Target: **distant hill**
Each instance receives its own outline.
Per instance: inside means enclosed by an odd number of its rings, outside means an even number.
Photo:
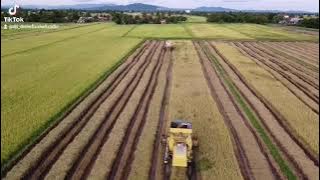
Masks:
[[[28,5],[22,6],[23,8],[28,9],[43,9],[41,8],[48,9],[68,9],[89,10],[97,10],[101,11],[105,10],[124,11],[137,11],[141,12],[162,11],[182,11],[187,10],[185,9],[171,8],[159,6],[140,3],[135,3],[133,4],[124,5],[108,4],[87,4],[65,5],[54,6],[44,5]],[[291,11],[269,10],[240,10],[221,7],[209,7],[203,6],[205,7],[200,7],[192,9],[188,9],[189,10],[199,12],[240,12],[238,11],[247,12],[255,12],[257,13],[268,12],[281,13],[279,12],[290,13],[310,13],[312,12],[303,11],[291,10]],[[2,5],[1,7],[2,9],[6,9],[10,6],[6,5]]]

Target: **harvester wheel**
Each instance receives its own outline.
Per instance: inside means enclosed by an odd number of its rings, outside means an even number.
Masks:
[[[198,148],[199,144],[197,136],[192,136],[192,146],[196,148],[197,146]]]
[[[164,164],[164,173],[165,179],[170,179],[171,173],[171,162],[169,159],[169,162]]]

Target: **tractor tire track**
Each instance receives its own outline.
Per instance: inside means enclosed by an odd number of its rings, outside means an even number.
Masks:
[[[274,75],[274,77],[278,80],[285,86],[303,102],[315,112],[319,114],[319,110],[317,105],[318,103],[318,99],[312,94],[304,88],[298,85],[298,84],[285,74],[273,67],[266,63],[265,62],[260,56],[258,56],[253,52],[249,50],[241,44],[239,43],[234,43],[234,44],[240,51],[241,52],[247,56],[251,57],[252,60],[261,66],[269,72]],[[289,83],[293,85],[293,87],[287,84]],[[285,82],[282,78],[284,78],[287,82]],[[301,92],[303,93],[298,93]]]
[[[125,137],[123,139],[119,150],[114,161],[110,172],[107,178],[111,180],[116,179],[128,179],[129,174],[134,152],[136,148],[143,129],[144,127],[151,100],[152,100],[153,95],[158,83],[158,79],[160,71],[162,67],[164,55],[165,52],[161,46],[161,52],[159,57],[158,55],[157,66],[153,69],[152,74],[149,79],[147,87],[143,94],[138,106],[136,109],[135,113],[131,119],[126,131]]]
[[[319,177],[318,166],[318,162],[308,155],[308,153],[304,147],[301,147],[283,127],[279,122],[281,119],[273,113],[271,109],[262,102],[261,98],[262,96],[249,84],[238,70],[230,62],[227,58],[223,56],[215,46],[211,42],[210,46],[211,45],[214,50],[220,57],[222,65],[226,71],[233,80],[245,99],[255,111],[262,123],[265,128],[271,136],[273,140],[293,166],[300,176],[300,178],[307,179],[316,179]]]
[[[114,125],[117,119],[123,110],[127,103],[130,97],[138,85],[144,73],[151,62],[150,58],[154,55],[156,48],[160,45],[157,43],[152,49],[145,59],[146,59],[143,64],[139,69],[132,80],[128,84],[117,100],[115,104],[113,104],[106,114],[106,116],[99,126],[99,127],[91,137],[87,145],[85,146],[75,162],[74,162],[72,167],[67,174],[66,179],[84,179],[88,174],[95,160],[101,149],[101,148],[108,138],[108,136]]]
[[[196,42],[196,48],[200,53],[201,63],[205,71],[204,72],[208,80],[208,85],[212,87],[213,89],[212,93],[217,93],[217,96],[214,96],[215,100],[222,111],[221,112],[229,123],[226,124],[232,124],[235,130],[237,135],[238,135],[240,144],[242,145],[246,159],[242,159],[238,162],[245,164],[247,158],[248,162],[246,166],[250,171],[244,174],[244,178],[255,179],[260,179],[264,177],[269,177],[275,179],[281,179],[279,174],[270,159],[261,141],[257,136],[255,132],[247,121],[245,116],[239,108],[229,91],[226,87],[220,76],[217,73],[215,68],[213,68],[211,62],[207,53],[205,53],[206,57],[203,56],[203,49],[200,51],[201,46]],[[249,170],[242,170],[242,172],[247,171]],[[241,147],[237,147],[237,149],[241,149]],[[251,170],[252,174],[250,172]]]

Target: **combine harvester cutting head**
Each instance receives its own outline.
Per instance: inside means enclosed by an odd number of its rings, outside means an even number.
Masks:
[[[166,137],[165,143],[166,143],[164,159],[165,167],[165,174],[168,175],[171,173],[171,167],[181,167],[188,168],[187,173],[188,177],[192,176],[194,169],[193,170],[194,164],[194,154],[193,149],[198,146],[198,142],[196,138],[192,136],[192,127],[191,123],[184,121],[180,120],[176,120],[172,122],[171,123],[168,135]]]
[[[174,45],[173,42],[169,41],[166,41],[165,44],[164,48],[167,50],[173,51],[172,50],[174,49]]]

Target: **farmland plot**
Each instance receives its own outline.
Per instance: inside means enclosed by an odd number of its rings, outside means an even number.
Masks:
[[[28,143],[36,136],[43,131],[44,128],[69,105],[74,101],[96,81],[106,73],[108,73],[109,69],[118,63],[120,59],[142,40],[131,38],[118,38],[131,28],[118,28],[115,26],[107,28],[101,25],[94,25],[88,28],[100,29],[98,32],[85,34],[63,42],[50,44],[43,47],[41,42],[47,42],[46,38],[50,34],[45,34],[32,39],[42,39],[38,42],[29,40],[30,46],[25,42],[26,38],[23,39],[11,40],[18,45],[11,45],[6,43],[2,49],[9,49],[15,47],[20,47],[42,46],[42,48],[36,48],[20,51],[14,54],[2,57],[1,66],[1,78],[2,82],[1,93],[1,107],[2,105],[1,122],[3,126],[1,130],[2,157],[0,161],[6,160]],[[59,38],[56,36],[52,36],[52,40]],[[60,32],[62,37],[67,32]],[[74,29],[65,31],[74,31]]]
[[[318,93],[316,57],[319,53],[315,50],[317,45],[310,43],[276,43],[195,41],[177,40],[173,51],[164,48],[164,41],[148,40],[134,52],[111,74],[57,124],[42,136],[40,140],[22,156],[7,173],[4,179],[18,179],[22,178],[41,179],[78,179],[82,178],[95,179],[161,179],[165,178],[176,179],[186,179],[186,169],[174,167],[169,175],[164,171],[163,164],[164,147],[161,142],[162,137],[167,131],[172,120],[181,119],[192,122],[193,132],[199,139],[199,146],[195,153],[194,179],[279,179],[319,179],[318,136],[319,128],[317,103]],[[116,27],[89,35],[70,41],[69,46],[75,43],[90,42],[100,44],[94,40],[102,37],[107,40],[116,39],[109,36],[110,32],[117,33]],[[303,58],[303,46],[311,47],[308,51],[313,56],[308,59]],[[301,55],[292,61],[290,52],[294,50]],[[273,46],[291,49],[285,52]],[[129,34],[135,30],[130,28],[124,34]],[[305,67],[302,63],[309,63],[311,67]],[[14,62],[13,58],[7,62]],[[138,39],[124,38],[132,40]]]

